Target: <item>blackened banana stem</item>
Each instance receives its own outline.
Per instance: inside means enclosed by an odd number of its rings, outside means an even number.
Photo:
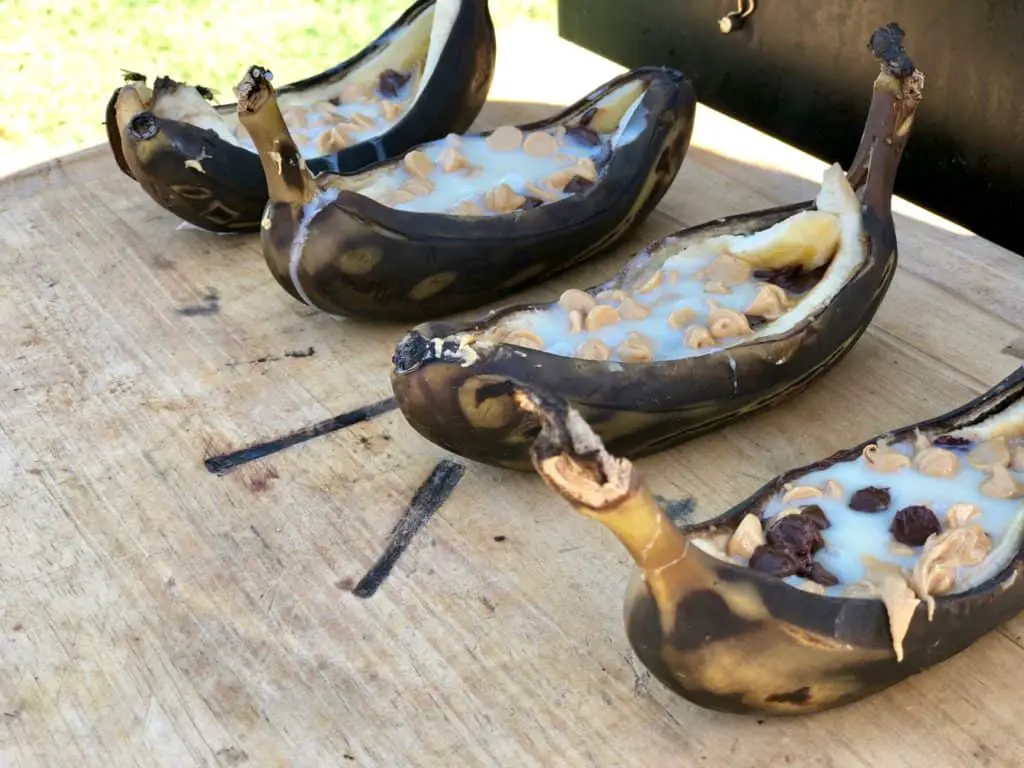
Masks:
[[[317,193],[317,186],[288,129],[277,101],[276,93],[271,83],[272,73],[260,66],[251,66],[236,87],[239,120],[250,136],[256,148],[265,174],[270,202],[303,205],[312,201]]]
[[[904,32],[895,22],[876,29],[869,40],[867,47],[880,62],[880,72],[873,85],[873,95],[861,139],[847,175],[853,189],[858,189],[870,179],[865,193],[888,210],[896,169],[909,137],[916,110],[923,96],[924,76],[915,66],[903,47]],[[871,161],[875,153],[888,155],[883,162]]]
[[[611,531],[630,554],[651,588],[660,607],[666,609],[674,605],[675,594],[672,585],[684,582],[691,586],[703,584],[711,575],[690,557],[689,538],[674,526],[629,460],[612,456],[583,418],[562,399],[526,389],[518,389],[512,394],[517,406],[537,417],[542,429],[531,446],[531,458],[535,469],[547,485],[573,506],[576,511],[601,523]]]

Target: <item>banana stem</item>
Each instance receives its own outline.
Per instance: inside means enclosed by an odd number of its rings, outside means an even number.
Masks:
[[[922,98],[924,75],[916,68],[903,47],[904,32],[895,22],[876,29],[868,43],[868,47],[881,64],[881,72],[874,82],[872,99],[862,136],[848,173],[848,179],[855,190],[865,184],[865,201],[870,195],[875,206],[882,205],[888,210],[888,199],[892,195],[897,166],[910,135],[916,110]]]
[[[600,439],[578,413],[562,400],[527,389],[517,389],[512,396],[518,406],[540,419],[541,431],[531,447],[531,459],[536,470],[548,486],[572,505],[579,513],[599,521],[614,533],[646,576],[661,574],[665,569],[687,568],[689,539],[672,524],[629,460],[614,457],[606,451]]]
[[[261,66],[251,66],[236,88],[238,117],[241,123],[250,136],[258,152],[267,182],[269,200],[274,203],[303,205],[312,201],[318,192],[317,187],[285,123],[276,98],[276,93],[270,82],[272,74]]]

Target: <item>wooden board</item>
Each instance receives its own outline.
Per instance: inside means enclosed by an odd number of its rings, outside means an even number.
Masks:
[[[203,460],[386,398],[392,346],[406,328],[335,320],[292,300],[270,279],[254,237],[220,237],[182,228],[119,171],[104,146],[49,162],[0,182],[0,505],[4,509],[0,566],[0,764],[7,766],[548,766],[1018,766],[1024,763],[1024,733],[1017,726],[1016,705],[1024,680],[1024,617],[1013,620],[950,662],[860,704],[811,719],[765,722],[704,712],[666,693],[632,658],[621,627],[621,599],[630,567],[625,553],[604,529],[572,512],[533,476],[468,464],[440,512],[425,524],[371,598],[349,591],[373,565],[414,493],[447,454],[417,436],[393,411],[216,476]],[[696,515],[709,517],[786,467],[958,405],[1020,366],[1024,333],[1024,260],[902,202],[897,223],[902,264],[874,325],[847,359],[797,400],[640,463],[656,493],[696,498]],[[515,299],[553,297],[563,288],[609,274],[636,248],[687,223],[811,197],[824,164],[701,107],[691,151],[676,184],[644,226],[614,253]],[[589,91],[621,68],[552,37],[502,32],[499,71],[479,128],[541,116]],[[841,147],[835,160],[848,162],[854,147]]]

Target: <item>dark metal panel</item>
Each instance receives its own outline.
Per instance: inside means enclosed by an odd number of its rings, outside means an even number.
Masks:
[[[873,29],[894,20],[906,31],[908,52],[926,76],[925,98],[897,180],[895,192],[1024,255],[1024,0],[769,0],[758,0],[756,9],[739,31],[722,35],[717,21],[737,5],[733,0],[559,0],[559,31],[563,37],[629,67],[663,63],[683,69],[695,84],[700,101],[819,156],[847,165],[858,142],[877,67],[865,46]]]

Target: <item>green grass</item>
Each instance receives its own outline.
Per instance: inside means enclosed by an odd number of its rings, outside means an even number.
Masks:
[[[207,0],[0,0],[5,25],[0,25],[0,70],[8,75],[0,97],[0,166],[17,166],[106,140],[102,124],[106,100],[121,81],[121,68],[153,75],[161,74],[214,88],[220,101],[232,100],[232,87],[249,64],[260,63],[273,70],[277,83],[284,83],[315,73],[357,52],[388,26],[413,0]],[[556,0],[491,0],[491,14],[497,28],[517,22],[532,22],[555,28]]]

